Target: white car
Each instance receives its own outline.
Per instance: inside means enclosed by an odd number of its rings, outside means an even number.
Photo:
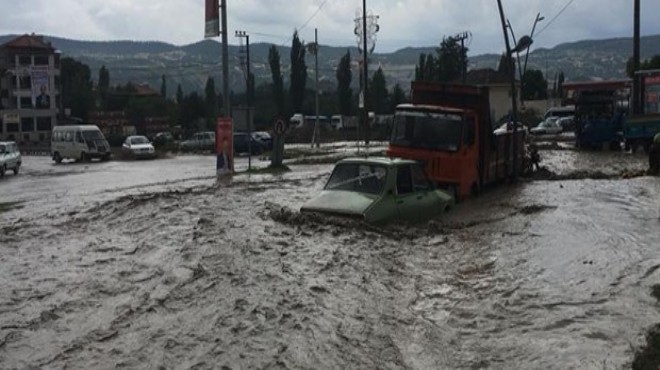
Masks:
[[[496,135],[501,135],[507,132],[513,132],[513,125],[510,123],[512,122],[508,122],[503,124],[492,132]],[[527,128],[522,122],[518,122],[517,125],[517,131],[521,131],[526,133],[525,134],[529,133]]]
[[[122,146],[122,150],[124,154],[130,157],[137,158],[154,158],[156,155],[155,148],[146,136],[128,136],[125,140]]]
[[[8,170],[12,169],[16,176],[19,172],[20,167],[22,163],[22,159],[21,154],[16,143],[12,141],[7,142],[0,142],[0,176],[4,176],[4,175]]]
[[[563,131],[562,127],[557,123],[559,117],[549,117],[543,121],[537,126],[531,129],[529,133],[537,135],[548,134],[558,134]]]

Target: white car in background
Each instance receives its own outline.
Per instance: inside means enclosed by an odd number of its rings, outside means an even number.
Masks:
[[[559,117],[554,116],[552,117],[548,117],[537,126],[531,129],[529,133],[537,135],[550,134],[558,134],[563,131],[562,127],[557,123]]]
[[[122,150],[125,155],[129,157],[136,158],[154,158],[156,155],[155,148],[146,136],[128,136],[125,140],[122,146]]]
[[[16,143],[12,141],[6,142],[0,142],[0,176],[4,176],[4,175],[8,170],[12,170],[16,176],[19,172],[20,167],[22,163],[22,159],[21,154]]]
[[[503,124],[492,132],[496,135],[501,135],[506,133],[507,132],[513,132],[513,125],[510,123],[512,122],[508,122]],[[521,131],[525,133],[526,134],[528,134],[528,128],[521,122],[517,122],[517,131]]]

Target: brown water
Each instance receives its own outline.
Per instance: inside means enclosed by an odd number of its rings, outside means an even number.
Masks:
[[[124,189],[100,203],[61,201],[67,211],[55,218],[55,207],[28,200],[22,209],[2,214],[0,230],[0,368],[50,367],[54,368],[382,368],[624,368],[630,364],[634,348],[642,344],[645,329],[660,321],[660,314],[647,289],[660,281],[660,179],[651,177],[589,179],[590,170],[613,174],[643,168],[643,158],[559,151],[547,153],[543,164],[554,174],[580,173],[579,180],[529,181],[495,190],[458,206],[443,219],[414,227],[401,225],[379,229],[344,220],[299,215],[297,208],[320,190],[332,166],[295,166],[294,172],[279,176],[240,176],[231,184],[218,187],[196,181],[176,189],[162,189],[133,193]]]

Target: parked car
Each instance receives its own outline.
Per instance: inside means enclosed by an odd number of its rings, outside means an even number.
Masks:
[[[563,132],[574,132],[576,127],[574,116],[570,116],[568,117],[562,117],[557,120],[557,124],[561,127]]]
[[[496,135],[501,135],[513,131],[513,125],[510,123],[512,122],[508,122],[503,124],[492,132]],[[528,128],[521,122],[517,122],[517,130],[520,131],[524,131],[526,135],[528,132]]]
[[[215,151],[215,132],[209,131],[207,132],[199,132],[194,134],[190,139],[183,141],[179,144],[179,149],[182,151]]]
[[[530,130],[530,133],[535,135],[550,134],[557,134],[562,132],[562,128],[557,123],[558,117],[548,117],[538,125]]]
[[[122,145],[122,151],[124,155],[135,158],[155,158],[156,154],[154,147],[147,137],[143,136],[128,136]]]
[[[14,174],[18,175],[22,163],[22,159],[20,151],[16,143],[12,141],[5,142],[0,142],[0,176],[4,176],[5,173],[9,170],[13,170]]]
[[[395,158],[377,157],[368,158],[352,158],[339,161],[336,165],[322,192],[301,207],[301,212],[310,212],[352,217],[371,223],[385,223],[395,220],[401,220],[409,222],[419,222],[429,220],[447,211],[453,202],[453,197],[443,191],[436,189],[428,179],[421,165],[415,161]]]
[[[67,158],[82,161],[94,158],[99,158],[102,160],[107,160],[111,158],[110,145],[100,130],[96,125],[87,124],[83,125],[67,125],[57,126],[53,128],[51,140],[51,154],[52,158],[56,163],[60,163],[63,159]]]
[[[259,154],[263,153],[265,149],[261,142],[257,140],[252,136],[247,133],[234,133],[233,138],[233,143],[234,153],[249,153],[251,148],[251,154]]]
[[[171,132],[159,132],[155,135],[154,140],[154,144],[157,145],[163,145],[171,143],[175,140]]]
[[[273,139],[269,132],[263,131],[257,131],[252,133],[252,137],[261,144],[262,147],[266,150],[272,150],[273,144]]]

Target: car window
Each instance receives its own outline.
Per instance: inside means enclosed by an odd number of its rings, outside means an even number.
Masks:
[[[5,145],[0,145],[0,153],[6,153],[7,150]]]
[[[426,191],[431,190],[431,185],[428,180],[425,173],[420,165],[412,165],[412,178],[414,191]]]
[[[386,179],[387,170],[384,166],[368,164],[347,163],[337,165],[334,170],[324,189],[329,190],[341,190],[358,192],[372,194],[380,194],[384,186]]]
[[[398,167],[397,176],[397,194],[401,195],[406,194],[412,193],[413,187],[410,165],[404,165]]]
[[[73,133],[74,132],[68,131],[64,133],[64,141],[68,142],[72,142],[73,140]]]

